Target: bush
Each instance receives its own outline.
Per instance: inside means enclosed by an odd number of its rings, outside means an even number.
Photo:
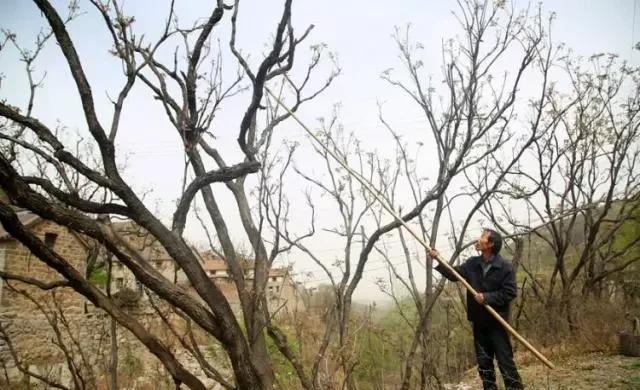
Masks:
[[[113,297],[117,305],[123,308],[133,308],[138,306],[142,294],[138,292],[129,288],[123,288],[114,294]]]

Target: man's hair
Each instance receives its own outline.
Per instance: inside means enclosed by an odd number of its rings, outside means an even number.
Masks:
[[[489,239],[492,244],[492,250],[493,254],[498,254],[500,251],[502,247],[502,238],[501,234],[494,230],[485,227],[484,232],[485,232],[489,234]]]

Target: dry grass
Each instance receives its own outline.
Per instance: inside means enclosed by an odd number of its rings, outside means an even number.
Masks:
[[[556,368],[551,371],[541,364],[537,363],[526,365],[520,365],[520,372],[527,390],[598,390],[609,389],[632,390],[640,389],[640,358],[595,353],[581,356],[569,356],[561,360],[554,361]],[[448,385],[447,388],[453,390],[481,390],[482,387],[475,370],[469,370],[459,384]]]

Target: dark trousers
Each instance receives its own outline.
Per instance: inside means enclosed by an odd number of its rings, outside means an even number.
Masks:
[[[473,323],[473,330],[475,350],[478,367],[479,375],[482,381],[484,390],[497,390],[496,378],[493,361],[495,357],[498,362],[498,366],[503,378],[506,390],[520,390],[524,388],[513,358],[512,348],[508,333],[500,324],[496,323],[484,325]]]

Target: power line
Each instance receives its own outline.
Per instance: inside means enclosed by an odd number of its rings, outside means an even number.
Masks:
[[[405,261],[400,263],[406,263],[406,258],[405,254],[399,254],[401,255],[387,256],[381,259],[373,260],[369,260],[365,263],[368,265],[382,263],[387,263],[389,259],[393,259],[404,258]],[[293,274],[304,274],[317,271],[326,272],[322,269],[314,269],[312,270],[308,269],[306,270],[297,271]],[[327,267],[326,266],[327,270],[342,270],[342,266],[336,265]],[[412,262],[418,257],[409,255]],[[367,272],[374,269],[367,269],[363,272]]]
[[[363,275],[371,272],[384,269],[388,269],[389,265],[395,266],[403,264],[406,264],[406,261],[401,261],[403,262],[398,262],[389,264],[388,262],[384,265],[379,267],[371,268],[367,269],[362,272]],[[322,278],[300,282],[298,283],[302,284],[306,284],[315,283],[323,281],[328,281],[332,280],[328,277],[324,277],[326,278]],[[396,257],[388,257],[391,258],[398,258]],[[411,259],[412,262],[416,259]]]
[[[630,57],[629,61],[631,62],[632,61],[635,48],[635,26],[636,22],[637,4],[638,0],[634,0],[634,4],[632,22],[631,46]]]

